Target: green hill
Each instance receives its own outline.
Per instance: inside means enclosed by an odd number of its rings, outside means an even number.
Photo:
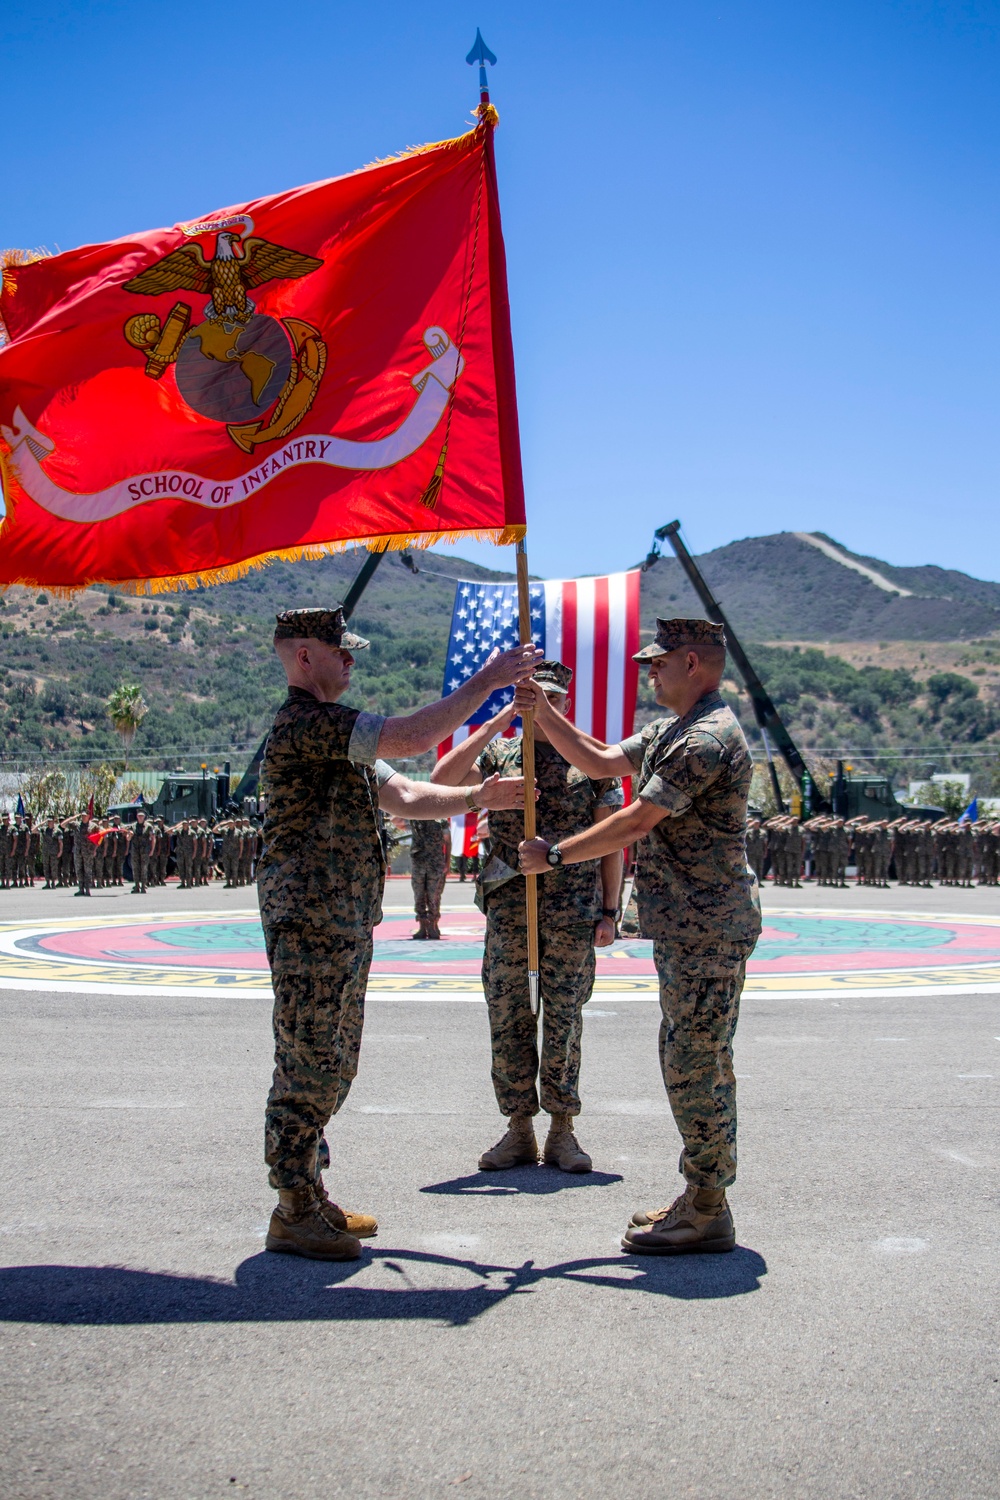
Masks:
[[[946,746],[989,745],[999,734],[1000,586],[930,566],[905,569],[847,552],[828,538],[783,534],[735,542],[698,560],[803,749],[878,751],[904,746],[936,747],[935,768],[948,767]],[[97,760],[118,754],[118,744],[103,713],[104,697],[123,679],[141,682],[151,708],[133,750],[138,763],[160,767],[230,759],[237,768],[257,746],[282,695],[282,678],[269,643],[274,614],[282,608],[333,603],[342,599],[365,554],[351,554],[312,562],[278,563],[226,585],[141,600],[91,588],[68,605],[35,590],[11,589],[0,601],[0,724],[3,728],[2,763]],[[350,701],[383,712],[405,712],[439,694],[456,575],[467,578],[508,578],[442,552],[415,555],[420,572],[414,577],[394,553],[384,558],[351,623],[373,642],[355,677]],[[703,613],[672,556],[642,575],[643,639],[652,634],[655,616]],[[729,690],[753,737],[752,718],[733,681]],[[879,584],[848,566],[844,558],[878,574]],[[640,720],[655,711],[642,689]],[[896,769],[922,774],[900,754]]]

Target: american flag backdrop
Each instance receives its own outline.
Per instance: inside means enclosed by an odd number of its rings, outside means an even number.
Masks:
[[[582,729],[613,745],[632,733],[639,670],[630,657],[639,649],[640,572],[635,570],[600,577],[534,582],[529,587],[533,640],[547,659],[558,659],[573,670],[570,719]],[[443,696],[447,696],[483,665],[494,648],[506,649],[518,643],[517,583],[462,582],[457,586],[445,668]],[[513,697],[511,688],[498,692],[439,747],[439,757],[467,737],[470,729],[495,715]],[[471,854],[475,836],[475,815],[452,819],[453,852]]]

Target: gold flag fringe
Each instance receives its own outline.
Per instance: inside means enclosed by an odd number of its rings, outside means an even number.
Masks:
[[[58,598],[66,600],[92,586],[106,586],[124,594],[152,596],[164,593],[198,589],[237,580],[276,561],[318,560],[326,556],[338,555],[357,545],[373,552],[426,549],[438,543],[456,543],[462,540],[482,541],[500,546],[513,544],[522,539],[526,531],[524,524],[501,528],[389,534],[377,537],[351,538],[336,542],[298,546],[271,551],[221,567],[157,578],[131,579],[90,578],[75,585],[59,585],[38,577],[20,577],[0,586],[0,592],[15,585],[42,589]]]
[[[10,273],[17,268],[50,257],[51,253],[45,246],[32,249],[11,248],[0,250],[0,275],[4,291],[11,296],[16,289],[16,278]],[[0,346],[8,341],[8,331],[0,318]]]
[[[493,104],[479,105],[475,112],[478,117],[477,122],[471,130],[458,137],[406,147],[400,151],[367,163],[355,171],[365,171],[403,160],[416,155],[425,154],[438,150],[458,150],[467,149],[478,135],[484,132],[485,128],[496,128],[499,122],[499,113]]]

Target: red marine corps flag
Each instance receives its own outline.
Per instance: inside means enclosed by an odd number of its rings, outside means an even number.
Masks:
[[[189,222],[6,268],[0,306],[9,341],[0,352],[0,443],[6,512],[0,531],[0,586],[21,583],[71,590],[96,582],[156,590],[229,579],[270,558],[313,556],[359,541],[379,550],[471,535],[507,544],[524,535],[524,517],[504,255],[491,147],[495,112],[484,104],[478,126],[463,137],[415,150],[350,175],[219,210]]]

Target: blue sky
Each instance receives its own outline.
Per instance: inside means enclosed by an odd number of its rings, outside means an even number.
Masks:
[[[510,275],[533,571],[551,576],[622,568],[645,554],[654,526],[679,515],[695,551],[765,531],[823,529],[851,548],[899,563],[935,562],[1000,579],[997,435],[1000,249],[1000,5],[958,0],[663,0],[645,3],[398,3],[205,6],[188,0],[62,4],[8,0],[0,16],[6,122],[0,243],[65,248],[195,216],[215,207],[353,168],[408,144],[459,133],[476,99],[474,71],[463,62],[478,25],[500,61],[490,81],[502,119],[497,144]],[[496,549],[457,549],[497,565]]]

